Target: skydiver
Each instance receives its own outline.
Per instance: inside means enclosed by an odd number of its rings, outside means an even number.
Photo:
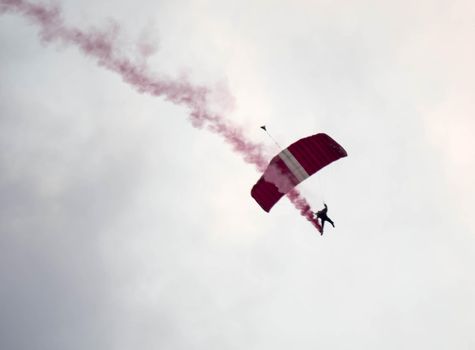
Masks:
[[[327,221],[334,227],[335,227],[334,223],[327,215],[328,208],[326,204],[324,202],[324,209],[321,210],[315,213],[318,221],[318,219],[320,219],[321,225],[321,234],[323,234],[323,230],[325,221]]]

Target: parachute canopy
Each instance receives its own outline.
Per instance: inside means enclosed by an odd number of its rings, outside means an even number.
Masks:
[[[267,212],[286,194],[301,182],[321,169],[331,163],[348,155],[341,145],[340,145],[329,136],[323,133],[319,133],[308,137],[303,138],[292,144],[278,154],[271,160],[264,173],[251,190],[251,195],[263,209]]]

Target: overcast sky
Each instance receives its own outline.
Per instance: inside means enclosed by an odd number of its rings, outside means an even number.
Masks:
[[[85,30],[117,24],[123,54],[133,58],[141,48],[153,53],[147,62],[152,71],[172,79],[185,75],[192,83],[231,91],[234,108],[226,108],[226,118],[241,126],[249,139],[264,145],[269,155],[278,150],[259,128],[264,123],[282,146],[318,132],[326,132],[347,149],[348,157],[336,162],[298,187],[315,210],[325,201],[336,227],[328,227],[321,237],[284,197],[268,215],[250,197],[250,188],[261,175],[217,135],[191,125],[187,109],[160,98],[142,94],[73,46],[40,42],[38,27],[17,13],[0,15],[0,349],[112,349],[249,349],[262,350],[475,349],[475,295],[475,117],[475,4],[472,0],[364,1],[327,0],[249,1],[196,0],[190,1],[84,1],[60,0],[65,24]],[[216,96],[217,102],[229,107],[229,98]]]

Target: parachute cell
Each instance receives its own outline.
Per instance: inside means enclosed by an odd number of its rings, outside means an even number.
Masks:
[[[340,145],[329,136],[323,133],[319,133],[299,140],[282,151],[271,160],[264,173],[251,190],[251,195],[263,209],[267,212],[286,194],[301,182],[321,169],[331,163],[348,155],[341,145]]]

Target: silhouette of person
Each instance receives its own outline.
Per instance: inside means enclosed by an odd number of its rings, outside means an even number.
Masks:
[[[334,223],[327,215],[328,207],[324,202],[324,209],[321,210],[315,213],[317,217],[317,219],[320,219],[321,226],[322,230],[321,229],[321,234],[323,234],[323,232],[325,221],[327,221],[334,227],[335,227]]]

